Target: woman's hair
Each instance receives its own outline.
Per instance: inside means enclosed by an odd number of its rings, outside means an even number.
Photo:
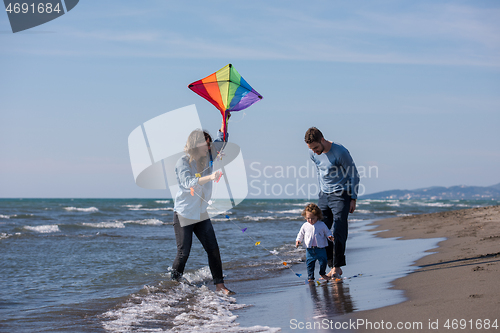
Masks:
[[[321,209],[315,204],[313,203],[309,203],[304,209],[301,215],[305,218],[306,216],[306,212],[309,212],[315,215],[318,219],[318,221],[324,220],[323,219],[323,217]]]
[[[204,136],[206,141],[209,141],[207,142],[212,143],[212,138],[208,132],[207,130],[203,130]]]
[[[206,144],[206,141],[213,142],[208,132],[199,129],[195,129],[197,130],[192,131],[188,137],[184,150],[190,157],[189,162],[190,164],[194,159],[194,157],[199,149],[199,144]],[[197,164],[204,166],[207,162],[207,156],[200,156],[197,160]]]

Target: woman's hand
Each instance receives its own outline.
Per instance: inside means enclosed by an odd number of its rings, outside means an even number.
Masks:
[[[223,120],[221,125],[220,132],[224,133],[224,120]],[[227,116],[227,120],[229,120],[231,116],[231,115],[230,111]]]
[[[222,172],[221,171],[218,171],[214,172],[214,173],[210,175],[210,179],[215,181],[215,180],[219,179],[222,175]]]
[[[210,175],[199,178],[198,183],[199,185],[203,185],[210,181],[214,181],[218,179],[219,179],[222,174],[222,172],[220,171],[216,171]]]

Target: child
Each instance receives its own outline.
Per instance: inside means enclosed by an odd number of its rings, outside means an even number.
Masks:
[[[331,232],[323,222],[318,220],[323,219],[322,212],[316,204],[311,203],[306,206],[301,215],[306,218],[306,221],[302,226],[296,238],[296,248],[303,240],[306,247],[306,262],[309,282],[314,281],[314,277],[315,261],[318,260],[320,265],[320,275],[323,279],[328,280],[331,278],[326,275],[327,257],[326,248],[328,240],[333,241],[334,239]]]

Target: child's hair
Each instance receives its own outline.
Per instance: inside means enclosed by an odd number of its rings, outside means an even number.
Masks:
[[[304,209],[301,215],[305,218],[306,216],[306,212],[310,212],[314,214],[318,219],[319,221],[323,220],[323,217],[321,209],[315,204],[313,203],[309,203]]]

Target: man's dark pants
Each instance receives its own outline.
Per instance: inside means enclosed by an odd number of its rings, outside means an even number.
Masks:
[[[345,254],[346,243],[348,235],[348,217],[350,206],[351,197],[345,190],[341,193],[326,193],[320,192],[319,195],[318,205],[321,210],[324,217],[323,221],[329,229],[333,228],[332,232],[335,239],[333,244],[329,241],[327,248],[328,265],[331,267],[340,267],[346,265]]]

